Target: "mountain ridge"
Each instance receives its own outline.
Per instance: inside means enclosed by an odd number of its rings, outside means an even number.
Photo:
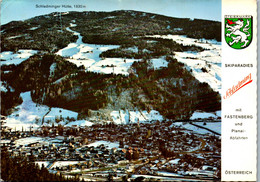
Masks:
[[[110,112],[117,110],[149,110],[157,110],[164,117],[170,119],[189,119],[194,110],[215,111],[220,109],[220,94],[216,92],[206,83],[199,82],[193,75],[193,68],[189,69],[175,57],[177,52],[194,52],[198,54],[214,50],[214,47],[204,48],[194,43],[186,45],[177,41],[158,37],[148,37],[148,35],[186,35],[196,40],[214,38],[219,41],[221,31],[215,28],[220,26],[220,22],[201,20],[193,20],[176,18],[136,11],[114,11],[112,12],[70,12],[60,15],[56,13],[35,17],[16,24],[12,22],[2,26],[3,35],[1,48],[5,52],[9,51],[16,52],[20,49],[36,49],[38,53],[18,65],[4,65],[1,70],[2,74],[2,80],[14,89],[13,95],[18,96],[21,92],[30,91],[34,102],[52,107],[60,107],[78,112],[81,119],[91,117],[94,111],[103,119],[111,120]],[[66,48],[70,51],[77,51],[69,56],[57,55],[58,51]],[[0,111],[7,115],[13,107],[22,101],[13,104]],[[207,73],[211,63],[207,63],[205,69],[199,68],[199,73]],[[1,95],[3,101],[1,105],[7,105],[7,100]],[[155,68],[156,61],[160,63],[161,67]],[[118,47],[105,46],[113,44]],[[6,96],[11,94],[11,92],[5,92]],[[208,27],[210,31],[202,31]],[[2,63],[9,59],[2,59]],[[19,72],[19,77],[14,76]],[[81,35],[82,41],[78,41]]]

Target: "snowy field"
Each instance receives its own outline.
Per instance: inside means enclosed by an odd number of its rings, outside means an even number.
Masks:
[[[212,117],[210,118],[216,118],[221,117],[221,111],[217,111],[212,113],[204,112],[195,111],[190,118],[191,120],[200,119],[204,119]]]
[[[76,161],[58,161],[54,163],[51,168],[62,167],[63,166],[74,165],[80,162]]]
[[[115,148],[119,148],[119,143],[118,142],[114,142],[102,141],[97,141],[93,143],[86,145],[89,147],[94,146],[92,147],[97,147],[103,144],[104,144],[105,147],[109,149]]]
[[[77,119],[77,117],[78,113],[64,109],[60,108],[49,108],[48,106],[37,104],[33,102],[31,97],[30,92],[25,92],[20,94],[21,97],[23,101],[22,104],[16,107],[14,112],[11,115],[7,116],[5,127],[6,125],[14,130],[27,130],[27,131],[31,128],[32,130],[39,127],[40,126],[42,122],[42,118],[45,117],[43,121],[51,120],[49,121],[54,122],[56,117],[59,118],[61,116],[66,119],[66,117],[74,118]],[[80,121],[82,126],[83,125],[84,125],[84,121]],[[86,122],[85,122],[88,126],[91,123]],[[61,124],[65,124],[63,123],[61,122]],[[54,124],[57,125],[57,123]]]
[[[152,59],[150,60],[152,64],[152,66],[155,70],[158,69],[162,68],[163,67],[168,67],[168,62],[163,58],[160,58],[156,59]]]
[[[78,114],[79,113],[68,110],[60,108],[51,108],[51,110],[45,117],[45,121],[48,120],[55,121],[55,117],[56,117],[60,118],[61,116],[66,119],[68,117],[77,119]]]
[[[16,140],[15,141],[15,145],[18,146],[23,145],[21,146],[26,146],[26,145],[38,142],[43,144],[46,145],[52,144],[55,143],[59,143],[63,141],[57,138],[40,137],[25,137],[27,138],[23,138]]]
[[[160,38],[173,40],[180,44],[187,46],[193,45],[204,48],[205,50],[201,52],[193,52],[189,51],[185,52],[175,52],[175,58],[180,62],[184,63],[188,70],[192,70],[192,74],[201,82],[205,82],[209,84],[214,91],[221,93],[221,42],[214,40],[199,39],[189,38],[185,36],[181,35],[155,35],[151,36],[146,36],[149,37]]]
[[[184,35],[172,35],[168,34],[170,35],[150,35],[145,37],[161,38],[166,39],[170,39],[178,43],[178,44],[182,44],[186,46],[193,45],[204,48],[205,49],[215,49],[213,48],[220,50],[221,46],[221,42],[219,42],[213,39],[212,40],[206,39],[200,39],[190,38]]]
[[[49,164],[49,162],[47,161],[36,161],[35,164],[39,164],[38,165],[41,169],[42,165],[46,168]]]
[[[221,111],[217,111],[212,113],[203,112],[195,111],[191,117],[190,119],[192,120],[197,119],[203,119],[212,118],[217,119],[215,118],[221,117]],[[206,125],[204,125],[204,122],[191,122],[193,123],[200,126],[207,128],[216,132],[220,134],[221,134],[221,122],[206,122]],[[185,126],[185,128],[190,129],[197,132],[202,134],[206,132],[207,133],[212,133],[204,129],[189,124]]]
[[[197,125],[202,126],[209,129],[214,131],[220,134],[221,132],[221,122],[207,122],[205,126],[204,123],[200,122],[192,122]]]
[[[40,142],[40,143],[44,142],[45,139],[40,137],[26,137],[28,138],[23,138],[16,140],[15,139],[15,144],[18,146],[22,145],[23,146],[33,143]]]
[[[4,65],[10,65],[12,64],[17,65],[21,63],[33,55],[37,53],[37,51],[35,50],[30,50],[20,49],[22,50],[18,50],[17,53],[14,53],[10,51],[5,51],[1,53],[0,54],[0,58],[5,61],[1,61],[1,65],[3,66]]]
[[[211,133],[211,134],[213,133],[205,129],[192,125],[188,123],[179,122],[175,122],[171,125],[178,126],[180,126],[188,130],[191,130],[196,133],[201,134],[206,134]],[[202,126],[218,133],[221,134],[221,122],[207,122],[206,125],[203,125],[203,122],[192,122],[195,124]]]
[[[101,73],[109,74],[111,73],[116,74],[129,75],[128,70],[135,61],[139,61],[136,59],[132,59],[114,58],[106,58],[104,59],[99,61],[90,66],[87,70],[89,71]]]
[[[5,125],[15,130],[21,130],[23,129],[28,131],[30,127],[37,128],[38,128],[38,125],[36,124],[35,123],[36,120],[40,120],[38,121],[41,122],[41,118],[47,113],[49,109],[47,106],[41,105],[36,106],[36,103],[33,102],[31,98],[30,92],[23,92],[25,93],[21,93],[22,100],[23,100],[22,104],[16,107],[14,112],[11,115],[7,116],[6,123]]]
[[[213,177],[214,175],[214,171],[199,170],[198,171],[194,170],[195,171],[186,171],[185,174],[188,175],[200,175],[204,176],[204,175],[209,177]]]
[[[74,125],[83,126],[92,126],[93,124],[94,123],[86,120],[76,120],[78,121],[74,121],[69,123],[64,126],[66,126],[70,127]]]
[[[58,51],[56,54],[60,55],[67,58],[67,61],[69,61],[79,66],[83,65],[85,67],[86,71],[90,71],[100,73],[111,74],[109,73],[128,75],[128,69],[130,68],[134,61],[141,61],[137,59],[110,58],[106,58],[104,59],[99,57],[100,54],[105,51],[112,49],[118,48],[121,46],[115,45],[105,45],[87,44],[83,43],[82,38],[82,36],[78,32],[71,30],[68,26],[67,31],[73,32],[74,36],[75,35],[79,37],[75,43],[71,43],[66,47]],[[77,25],[72,23],[71,22],[70,27],[74,27]]]
[[[177,177],[183,176],[175,173],[173,173],[162,171],[158,171],[157,173],[158,175],[167,176],[174,176],[172,177],[176,176],[174,177],[179,176]]]
[[[114,123],[118,124],[122,124],[137,123],[139,120],[140,124],[142,122],[148,122],[153,120],[157,120],[161,121],[163,120],[163,116],[157,111],[153,110],[149,113],[146,111],[141,111],[143,112],[137,111],[125,111],[122,110],[118,111],[114,111],[110,114]]]
[[[191,53],[192,54],[196,54],[198,53],[182,52],[176,52],[175,58],[180,62],[184,63],[187,67],[188,70],[192,70],[192,74],[193,74],[195,78],[201,82],[205,82],[208,83],[213,90],[218,92],[221,93],[221,63],[208,61],[214,58],[202,57],[202,56],[195,58],[189,57]],[[220,55],[218,58],[220,59]]]

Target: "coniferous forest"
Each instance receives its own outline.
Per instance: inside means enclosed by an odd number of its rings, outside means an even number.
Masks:
[[[34,164],[34,158],[35,157],[31,156],[28,161],[26,157],[21,156],[11,157],[8,151],[3,147],[1,149],[1,176],[2,180],[7,181],[17,181],[21,182],[38,181],[43,181],[41,182],[48,181],[79,181],[79,179],[75,177],[67,178],[64,177],[60,174],[54,173],[50,173],[46,167]]]

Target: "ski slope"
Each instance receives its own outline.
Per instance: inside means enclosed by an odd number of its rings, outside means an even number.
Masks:
[[[147,37],[158,38],[169,39],[174,41],[185,46],[192,46],[192,45],[206,49],[201,52],[193,52],[189,51],[183,52],[175,52],[175,58],[180,62],[185,63],[187,70],[191,71],[195,78],[201,82],[207,82],[213,90],[221,93],[221,42],[214,40],[199,39],[189,38],[187,36],[179,35],[153,35],[151,36],[145,36]]]
[[[44,125],[48,119],[50,122],[49,124],[55,123],[55,125],[59,124],[54,122],[56,118],[61,118],[60,116],[64,117],[64,121],[59,123],[63,125],[66,120],[66,116],[67,117],[78,119],[77,118],[78,113],[61,108],[51,108],[45,105],[35,104],[32,100],[30,92],[25,92],[20,94],[21,97],[23,101],[20,105],[16,107],[14,112],[11,115],[7,116],[5,127],[6,125],[14,130],[27,130],[37,128],[42,124],[42,120],[44,117]]]
[[[82,38],[82,36],[77,32],[70,29],[70,27],[74,27],[77,25],[72,23],[69,25],[71,26],[66,28],[66,30],[71,32],[78,37],[77,41],[75,43],[71,43],[66,47],[58,51],[56,54],[66,58],[66,60],[71,62],[75,64],[79,67],[80,66],[84,66],[86,70],[86,71],[90,71],[100,73],[111,74],[109,73],[128,75],[128,70],[135,61],[141,61],[137,59],[112,58],[101,58],[99,55],[103,52],[112,49],[118,48],[121,46],[117,45],[103,45],[89,44],[83,43]]]

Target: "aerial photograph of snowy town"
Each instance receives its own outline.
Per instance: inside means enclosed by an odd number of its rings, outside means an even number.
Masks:
[[[221,177],[221,24],[221,1],[215,0],[206,1],[172,0],[159,1],[137,0],[58,1],[4,0],[1,7],[1,131],[1,181],[220,181]]]

